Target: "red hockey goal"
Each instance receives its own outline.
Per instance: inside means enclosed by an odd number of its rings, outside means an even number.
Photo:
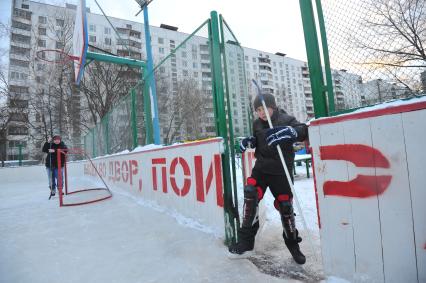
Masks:
[[[58,149],[57,159],[58,169],[58,178],[57,182],[59,197],[59,203],[60,207],[65,206],[74,206],[88,204],[105,200],[111,198],[112,194],[108,186],[104,180],[101,173],[83,149],[79,148],[72,148],[68,149]],[[95,174],[95,176],[86,176],[83,172],[85,167],[90,167]],[[74,197],[78,194],[78,197]]]

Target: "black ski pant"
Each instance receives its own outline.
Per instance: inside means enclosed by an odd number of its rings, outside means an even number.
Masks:
[[[255,167],[252,172],[251,177],[256,180],[256,187],[260,187],[262,191],[262,196],[264,195],[268,187],[270,190],[276,201],[283,195],[287,195],[291,201],[293,197],[292,191],[284,172],[282,175],[273,175],[262,172]],[[255,236],[259,228],[259,221],[257,221],[250,227],[240,227],[238,230],[239,242],[241,241],[247,243],[247,245],[252,246],[254,245]],[[286,163],[290,175],[293,183],[293,164]]]

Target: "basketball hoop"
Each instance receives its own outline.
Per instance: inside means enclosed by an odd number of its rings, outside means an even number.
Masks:
[[[36,55],[37,59],[50,63],[61,64],[65,64],[71,61],[78,61],[80,58],[77,56],[75,56],[65,53],[64,50],[56,49],[44,49],[36,52]]]

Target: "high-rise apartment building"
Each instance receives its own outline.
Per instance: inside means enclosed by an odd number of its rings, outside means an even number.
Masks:
[[[53,66],[36,59],[36,51],[43,49],[70,49],[76,6],[68,4],[63,7],[24,0],[14,0],[12,9],[9,72],[11,122],[9,126],[7,151],[9,159],[17,159],[17,145],[22,141],[26,143],[24,158],[38,158],[41,144],[45,138],[44,129],[51,127],[50,121],[63,121],[60,127],[52,130],[70,133],[68,139],[75,139],[69,143],[79,144],[81,135],[78,125],[85,102],[76,89],[70,88],[60,88],[67,99],[66,105],[71,109],[60,109],[65,104],[56,97],[51,101],[46,101],[46,94],[58,88],[57,84],[48,84],[58,79],[55,74],[68,74],[69,70],[64,66]],[[275,96],[278,106],[294,116],[301,122],[305,122],[314,116],[311,88],[307,63],[287,56],[282,53],[274,54],[244,47],[242,51],[230,43],[226,49],[229,95],[236,136],[247,135],[250,130],[248,115],[255,92],[251,79],[255,79],[261,84],[263,91],[271,93]],[[199,33],[182,46],[163,63],[156,73],[168,83],[168,92],[173,95],[178,95],[181,81],[191,81],[206,95],[211,97],[211,74],[209,49],[206,31],[205,36]],[[146,60],[143,23],[108,17],[120,35],[120,40],[104,16],[87,11],[89,44],[120,56],[125,56],[140,60]],[[163,25],[159,27],[150,26],[153,56],[155,65],[161,61],[185,40],[190,34],[178,32],[176,27]],[[345,90],[338,89],[337,81],[348,79],[358,83],[358,76],[337,72],[335,76],[335,92],[341,94],[336,101],[344,100],[346,104],[357,106],[361,104],[361,94],[354,90],[348,97]],[[202,114],[204,118],[196,122],[201,123],[200,136],[215,135],[213,107]],[[182,127],[175,133],[174,140],[183,140],[192,129]],[[168,111],[162,111],[159,118],[167,119]],[[68,112],[72,112],[71,119],[60,116]],[[244,88],[248,88],[249,100],[244,95]],[[162,90],[157,90],[160,96]]]

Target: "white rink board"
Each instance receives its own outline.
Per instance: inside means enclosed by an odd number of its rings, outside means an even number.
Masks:
[[[318,192],[319,211],[321,227],[320,231],[324,269],[327,274],[344,278],[352,282],[426,282],[426,208],[424,204],[426,197],[426,152],[424,148],[426,137],[426,102],[415,102],[411,104],[397,105],[392,107],[320,119],[312,122],[309,131],[310,141],[313,153],[316,188]]]
[[[108,185],[120,188],[138,198],[149,201],[153,201],[161,207],[170,211],[174,211],[186,217],[193,219],[210,228],[218,235],[224,236],[223,183],[221,160],[222,138],[216,138],[208,140],[164,147],[157,149],[101,158],[92,160],[98,170]],[[81,174],[88,176],[96,176],[92,166],[86,163],[85,168],[81,168]]]

